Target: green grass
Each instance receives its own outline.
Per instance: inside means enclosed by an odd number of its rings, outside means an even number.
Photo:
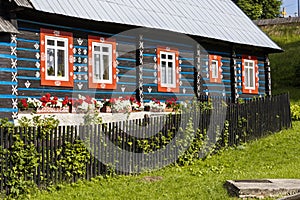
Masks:
[[[300,80],[299,76],[300,72],[300,61],[299,57],[300,47],[300,25],[294,24],[288,25],[277,25],[262,27],[262,30],[274,40],[284,51],[283,53],[271,54],[270,57],[272,76],[273,89],[274,88],[288,87],[295,86],[300,86]]]
[[[205,200],[212,199],[217,199],[224,200],[233,198],[229,197],[223,186],[226,180],[233,179],[252,179],[275,178],[300,178],[300,158],[299,154],[300,150],[300,137],[299,133],[300,127],[300,122],[293,122],[293,129],[285,130],[262,139],[248,143],[243,146],[228,149],[203,161],[199,160],[195,165],[183,167],[169,167],[151,173],[147,173],[136,176],[122,176],[106,179],[98,178],[90,182],[86,181],[76,184],[61,187],[58,191],[37,193],[33,199],[44,200],[44,199],[69,200],[83,199],[87,200],[92,199],[181,199],[201,199]],[[146,176],[159,176],[163,179],[156,182],[149,182],[142,179]]]

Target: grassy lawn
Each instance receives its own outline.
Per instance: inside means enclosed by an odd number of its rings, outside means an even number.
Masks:
[[[293,129],[282,131],[267,137],[260,140],[254,141],[239,147],[226,150],[203,161],[199,160],[195,165],[183,167],[169,167],[151,173],[147,173],[136,176],[121,176],[114,178],[104,179],[100,177],[89,182],[85,181],[75,184],[67,186],[63,186],[58,190],[50,192],[41,192],[31,199],[36,199],[40,200],[47,199],[67,200],[86,199],[165,199],[223,199],[231,199],[223,187],[224,182],[229,179],[250,179],[273,178],[300,178],[300,144],[300,122],[293,122]],[[163,179],[156,181],[145,180],[147,175]]]
[[[289,25],[279,25],[262,27],[262,30],[274,40],[278,45],[284,49],[284,52],[282,53],[271,54],[270,57],[272,76],[272,82],[273,88],[290,87],[300,86],[300,81],[299,77],[300,69],[300,59],[298,59],[299,55],[300,45],[300,24],[291,24]]]

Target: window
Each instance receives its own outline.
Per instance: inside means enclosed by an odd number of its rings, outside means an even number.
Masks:
[[[72,37],[72,33],[51,30],[45,29],[41,29],[41,73],[41,85],[73,87],[73,59],[72,50],[73,46]]]
[[[219,76],[218,61],[216,60],[212,60],[211,63],[211,70],[212,76],[211,74],[213,80],[214,79],[215,79],[219,77]]]
[[[93,68],[94,73],[93,76],[93,82],[96,83],[112,83],[112,45],[110,44],[106,44],[93,42],[92,44],[93,48],[93,56],[92,54]]]
[[[258,69],[256,57],[244,56],[242,60],[242,67],[243,72],[242,76],[243,88],[243,93],[248,93],[257,94],[258,92],[258,75],[257,77]]]
[[[223,82],[222,81],[222,67],[221,56],[213,55],[209,55],[209,66],[210,82],[219,83]]]
[[[93,36],[89,36],[89,88],[112,89],[116,89],[116,63],[115,65],[116,59],[116,45],[115,41],[110,40],[103,38]]]
[[[158,48],[157,50],[158,76],[158,91],[163,92],[179,92],[179,72],[178,55],[178,51],[173,49],[174,50],[172,50],[168,48]]]

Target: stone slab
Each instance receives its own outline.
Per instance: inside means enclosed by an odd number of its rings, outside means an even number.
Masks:
[[[257,180],[227,180],[224,186],[228,191],[230,195],[235,196],[241,198],[256,198],[275,197],[291,195],[295,194],[300,193],[300,179],[259,179]]]

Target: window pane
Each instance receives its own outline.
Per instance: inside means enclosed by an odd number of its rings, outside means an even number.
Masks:
[[[161,58],[164,59],[166,59],[166,54],[161,54]]]
[[[47,45],[51,45],[54,46],[55,41],[53,40],[47,39]]]
[[[252,67],[250,70],[249,68],[249,80],[250,78],[249,83],[249,87],[254,87],[254,72]]]
[[[98,51],[99,53],[100,49],[100,46],[94,46],[94,51]]]
[[[173,59],[173,55],[168,55],[168,59],[171,60]]]
[[[102,74],[103,80],[109,80],[110,65],[109,60],[109,56],[107,55],[103,55],[103,70]]]
[[[169,84],[173,84],[174,77],[172,76],[174,76],[173,73],[173,62],[168,62],[168,82]]]
[[[212,67],[211,71],[212,69],[212,78],[218,78],[218,69],[217,62],[216,61],[212,61],[211,69]]]
[[[47,51],[47,75],[50,76],[55,76],[55,56],[54,52],[55,50],[51,48],[48,48]]]
[[[103,47],[102,50],[104,52],[109,52],[109,48],[107,47]]]
[[[166,67],[166,63],[167,62],[163,61],[161,63],[161,73],[162,71],[161,78],[163,80],[161,80],[163,84],[166,84],[167,82],[166,83],[167,79],[167,74]]]
[[[58,50],[58,54],[57,59],[58,57],[58,61],[57,65],[58,63],[57,76],[60,77],[65,77],[65,51],[63,50]]]
[[[62,47],[66,46],[65,45],[65,42],[63,41],[57,41],[57,46]]]
[[[245,77],[244,75],[245,81],[245,87],[249,87],[249,82],[248,78],[249,74],[248,76],[249,72],[248,74],[248,68],[246,68],[245,71]]]
[[[94,54],[94,66],[93,64],[94,71],[93,69],[94,73],[94,79],[99,80],[101,79],[100,74],[100,60],[101,62],[100,57],[100,55],[98,54]]]

